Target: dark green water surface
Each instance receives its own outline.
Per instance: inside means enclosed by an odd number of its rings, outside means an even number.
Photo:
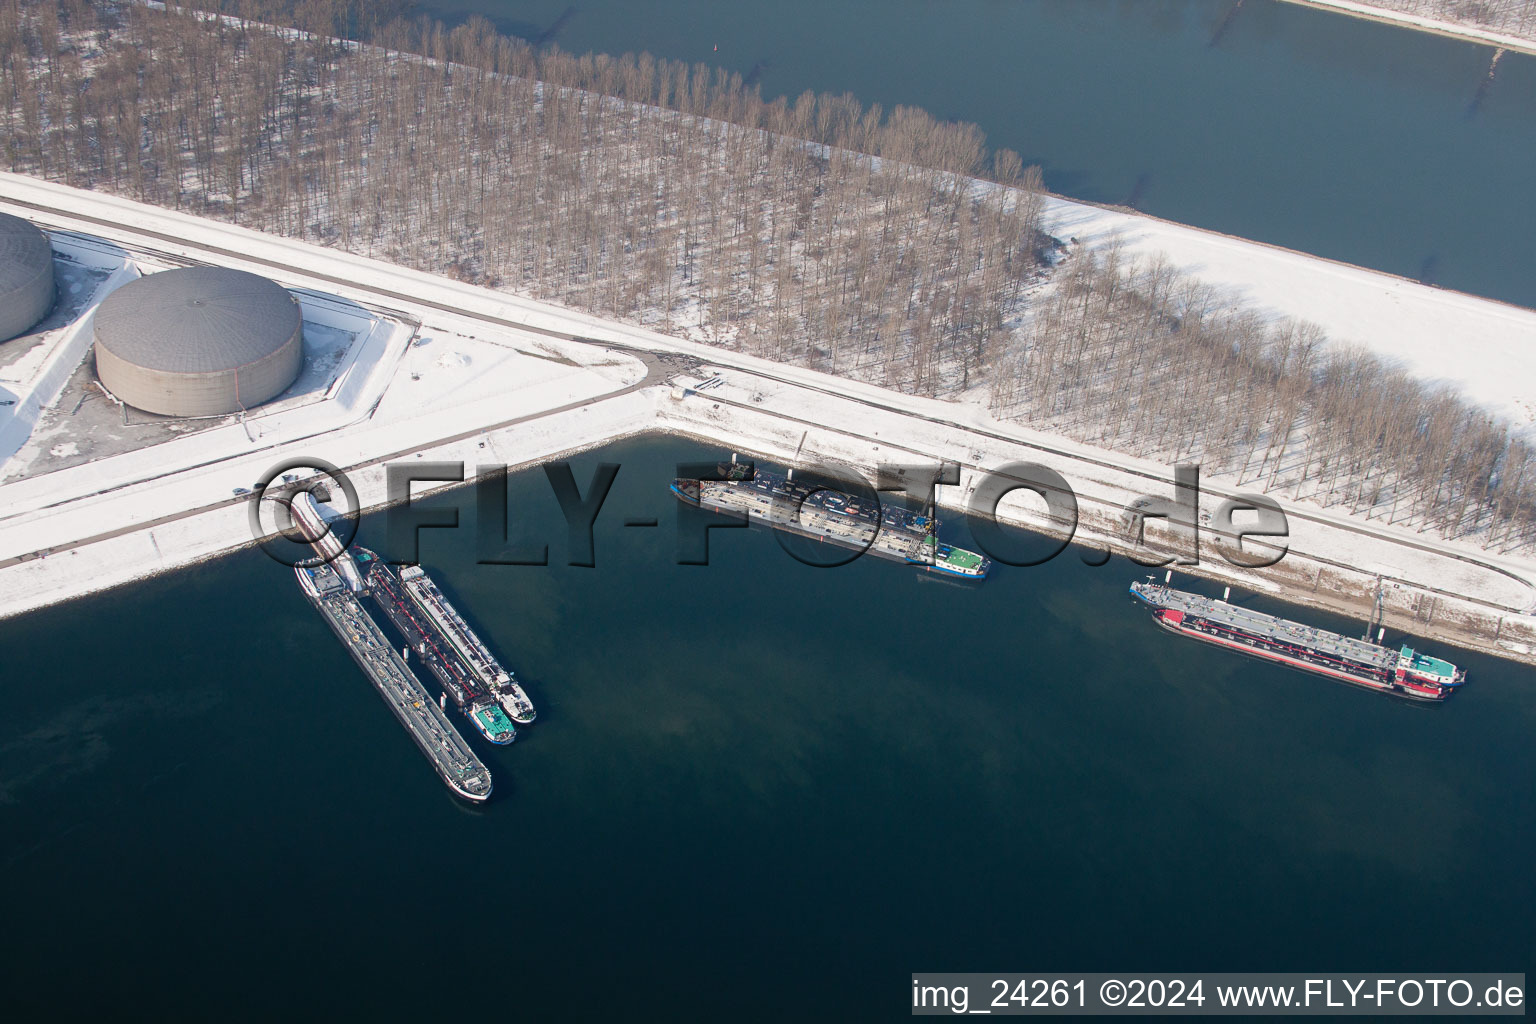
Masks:
[[[472,494],[459,493],[464,529],[423,532],[422,558],[481,634],[527,682],[541,718],[508,749],[475,742],[497,779],[492,802],[472,810],[452,798],[283,568],[256,551],[0,624],[6,714],[0,720],[0,916],[8,939],[0,967],[8,1008],[55,1018],[140,1007],[203,1017],[337,1016],[436,1019],[855,1020],[905,1016],[912,970],[1530,970],[1536,682],[1527,668],[1440,648],[1472,670],[1468,688],[1446,707],[1413,707],[1162,635],[1124,593],[1138,569],[1122,561],[1088,569],[1073,552],[1037,569],[1001,569],[979,589],[940,584],[884,560],[819,571],[796,562],[763,530],[713,531],[709,567],[674,565],[676,504],[665,488],[675,463],[719,453],[652,436],[572,460],[583,488],[600,458],[623,465],[596,529],[596,568],[570,568],[564,524],[543,471],[513,475],[511,506],[525,536],[550,541],[550,567],[477,566]],[[385,532],[379,517],[365,522],[361,540],[378,548]],[[626,517],[657,517],[657,529],[625,528]]]

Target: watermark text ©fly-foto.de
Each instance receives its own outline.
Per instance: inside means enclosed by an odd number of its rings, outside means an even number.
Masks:
[[[1262,495],[1241,494],[1225,499],[1207,515],[1202,514],[1199,466],[1181,464],[1173,469],[1171,495],[1142,495],[1117,510],[1121,542],[1134,562],[1149,567],[1197,565],[1207,545],[1234,567],[1259,568],[1276,565],[1288,552],[1289,522],[1278,503]],[[423,501],[412,485],[448,485],[472,481],[477,533],[477,562],[489,565],[548,566],[549,543],[509,540],[508,467],[498,464],[478,465],[470,477],[463,462],[400,461],[386,464],[385,557],[396,565],[418,562],[421,530],[459,528],[461,504]],[[970,490],[963,517],[976,548],[995,561],[1010,566],[1038,566],[1060,555],[1075,539],[1081,518],[1077,493],[1060,473],[1039,463],[1012,463],[981,474]],[[293,497],[305,491],[318,503],[336,508],[338,492],[345,500],[327,522],[344,550],[355,536],[360,502],[348,473],[322,460],[300,456],[271,467],[249,496],[252,536],[269,555],[286,564],[314,563],[314,553],[287,513]],[[854,542],[838,537],[840,547],[854,549],[832,560],[794,544],[780,543],[793,559],[819,568],[847,564],[867,551],[881,525],[881,494],[892,494],[921,509],[931,506],[937,487],[959,485],[959,467],[949,464],[880,464],[874,485],[844,466],[816,465],[799,472],[793,492],[781,495],[784,515],[797,524],[810,496],[835,491],[874,511],[868,538]],[[583,487],[568,461],[555,461],[542,467],[566,524],[568,565],[592,568],[596,565],[594,529],[621,468],[618,463],[599,463]],[[749,525],[745,513],[717,509],[708,512],[679,500],[675,523],[677,564],[708,565],[709,530]],[[1023,491],[1044,503],[1044,528],[1050,542],[1040,551],[1040,536],[1009,528],[998,512],[1004,501]],[[752,482],[757,475],[752,462],[735,463],[683,463],[675,466],[677,479],[700,482]],[[1086,564],[1104,565],[1110,552],[1089,547],[1080,554]],[[1158,546],[1148,544],[1148,521],[1162,523]],[[626,527],[657,527],[658,519],[629,517]],[[1202,532],[1214,539],[1203,545]]]

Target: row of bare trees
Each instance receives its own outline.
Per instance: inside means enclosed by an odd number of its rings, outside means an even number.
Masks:
[[[734,77],[642,56],[613,60],[536,52],[474,21],[449,33],[437,24],[397,22],[376,30],[374,46],[345,46],[323,35],[272,32],[258,22],[125,5],[74,3],[35,6],[7,0],[0,7],[0,85],[8,94],[6,161],[13,168],[443,272],[832,371],[863,374],[909,391],[939,394],[967,385],[984,363],[992,337],[1021,314],[1023,291],[1038,269],[1038,174],[1005,152],[992,165],[1018,187],[979,189],[954,170],[972,170],[981,159],[980,133],[901,108],[887,117],[844,96],[766,103]],[[305,6],[311,14],[342,8],[321,2]],[[883,156],[858,153],[849,144],[867,145]]]
[[[1452,393],[1427,387],[1366,353],[1328,344],[1314,326],[1271,323],[1161,263],[1131,268],[1117,250],[1078,253],[1053,272],[1044,258],[1039,175],[1005,150],[988,160],[975,127],[935,122],[920,111],[865,109],[849,96],[767,102],[730,74],[642,56],[611,58],[535,50],[475,20],[450,32],[430,21],[379,23],[380,6],[336,0],[240,0],[222,5],[226,17],[98,0],[0,1],[0,112],[8,167],[341,248],[907,391],[942,396],[987,384],[995,409],[1106,447],[1169,460],[1192,459],[1251,484],[1511,550],[1536,544],[1536,461],[1528,444]],[[338,41],[342,27],[367,38],[367,46]],[[280,17],[303,31],[274,32],[267,23]],[[1001,186],[966,177],[985,169]]]
[[[1264,490],[1434,531],[1446,537],[1474,537],[1490,549],[1515,550],[1536,544],[1536,449],[1502,422],[1442,386],[1431,386],[1359,348],[1328,343],[1316,325],[1292,321],[1271,322],[1222,300],[1212,290],[1160,261],[1129,267],[1117,248],[1103,253],[1077,252],[1055,275],[1055,286],[1033,306],[1029,327],[1009,338],[991,375],[993,410],[1111,449],[1166,461],[1191,461]]]

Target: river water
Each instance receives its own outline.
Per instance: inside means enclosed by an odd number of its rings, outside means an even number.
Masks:
[[[421,557],[484,637],[527,682],[541,718],[508,749],[479,746],[497,781],[492,803],[470,810],[449,795],[282,567],[254,551],[0,624],[0,856],[7,949],[0,971],[9,1006],[56,1017],[132,1007],[222,1017],[406,1014],[585,1019],[886,1019],[906,1013],[912,970],[1532,970],[1535,681],[1531,669],[1430,645],[1470,668],[1468,688],[1445,707],[1417,708],[1224,654],[1158,632],[1124,593],[1137,566],[1088,567],[1072,554],[965,589],[871,558],[826,571],[800,565],[763,530],[714,531],[709,567],[677,566],[673,465],[720,452],[651,436],[572,460],[583,487],[600,458],[623,466],[596,528],[596,567],[569,567],[565,526],[542,471],[512,476],[512,511],[526,536],[550,542],[550,567],[477,565],[473,498],[460,495],[462,530],[424,532]],[[584,2],[559,37],[568,49],[640,49],[748,69],[765,58],[768,92],[834,88],[980,122],[992,138],[1043,163],[1052,188],[1096,200],[1126,200],[1162,215],[1416,276],[1427,260],[1443,284],[1533,303],[1533,61],[1507,57],[1479,111],[1467,114],[1488,51],[1278,4],[1245,3],[1216,47],[1208,43],[1225,5],[1182,3],[885,3],[786,1],[759,15],[740,5],[671,0],[660,5]],[[550,24],[565,7],[553,2],[495,5],[504,28]],[[378,548],[385,530],[374,516],[360,539]],[[1359,625],[1309,612],[1309,621],[1351,632]],[[625,528],[627,517],[656,517],[658,528]]]
[[[1440,648],[1471,668],[1468,688],[1446,707],[1415,707],[1202,647],[1158,631],[1125,593],[1139,569],[1121,560],[1090,569],[1072,552],[1037,569],[1000,569],[978,589],[939,582],[874,558],[823,571],[796,562],[763,530],[711,531],[710,566],[677,566],[677,504],[665,487],[677,463],[721,454],[688,442],[648,436],[571,460],[583,489],[600,458],[622,467],[595,527],[595,568],[569,567],[565,525],[543,471],[511,477],[518,538],[549,542],[549,567],[478,565],[472,493],[436,499],[461,506],[461,529],[423,531],[421,557],[480,633],[527,682],[541,719],[507,749],[476,742],[497,780],[491,803],[471,810],[451,797],[283,568],[256,551],[0,624],[8,712],[0,722],[0,845],[9,946],[0,973],[13,1006],[69,1012],[146,1003],[165,1012],[244,1017],[283,1013],[527,1015],[529,1019],[887,1019],[906,1013],[911,970],[1530,969],[1536,693],[1530,669]],[[383,546],[383,522],[371,517],[360,540]],[[1312,613],[1309,620],[1350,631],[1359,625]],[[624,527],[625,518],[657,518],[655,529]]]
[[[937,116],[977,122],[994,146],[1013,148],[1041,167],[1051,190],[1091,201],[1134,204],[1155,215],[1534,307],[1536,299],[1536,58],[1508,53],[1474,109],[1493,49],[1274,0],[1247,0],[1211,45],[1232,6],[1230,0],[888,0],[783,0],[769,5],[709,0],[577,0],[553,42],[570,52],[639,52],[726,67],[747,76],[764,61],[759,79],[765,96],[850,91],[866,103],[914,104]],[[537,40],[572,6],[571,0],[432,0],[422,6],[449,21],[484,13],[503,31]]]

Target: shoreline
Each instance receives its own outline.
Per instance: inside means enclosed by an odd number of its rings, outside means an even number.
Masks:
[[[1366,20],[1468,42],[1536,56],[1536,40],[1473,26],[1467,26],[1431,17],[1400,12],[1353,0],[1281,0],[1284,2]]]
[[[1245,570],[1231,565],[1214,553],[1210,527],[1202,525],[1201,558],[1198,565],[1134,566],[1133,576],[1161,575],[1171,568],[1175,577],[1191,577],[1304,609],[1318,610],[1356,620],[1369,618],[1375,602],[1373,575],[1366,570],[1330,564],[1327,559],[1295,550],[1275,566],[1259,570]],[[1511,611],[1477,610],[1447,595],[1405,604],[1404,587],[1395,583],[1388,587],[1382,622],[1391,631],[1524,665],[1536,664],[1536,617]],[[1125,494],[1091,493],[1081,485],[1089,477],[1068,470],[1068,482],[1075,488],[1081,507],[1080,523],[1071,538],[1033,518],[1000,508],[997,518],[1009,527],[1070,541],[1056,558],[1083,557],[1090,552],[1130,556],[1163,553],[1155,542],[1139,551],[1125,543],[1118,524]],[[769,438],[752,439],[742,436],[726,439],[702,429],[705,425],[673,423],[658,432],[728,449],[746,457],[785,466],[791,461],[790,446],[774,451]],[[961,485],[937,488],[935,502],[950,522],[965,513],[965,499],[974,486],[975,469],[961,462]],[[869,480],[869,466],[840,456],[844,450],[825,444],[802,451],[802,459],[818,457],[855,468]],[[1027,572],[1029,568],[1000,564],[993,572]]]
[[[277,459],[306,454],[349,469],[366,510],[385,504],[384,459],[421,458],[525,467],[643,433],[674,434],[785,465],[823,458],[866,470],[878,462],[949,461],[962,465],[961,485],[938,489],[944,508],[963,507],[980,477],[1024,461],[1048,464],[1068,480],[1080,499],[1079,544],[1124,551],[1120,512],[1139,495],[1170,493],[1171,468],[994,417],[978,401],[929,399],[711,346],[374,260],[96,193],[9,176],[8,203],[34,201],[27,213],[136,251],[167,252],[272,274],[290,287],[305,287],[416,317],[436,340],[423,356],[416,345],[394,372],[367,419],[315,437],[210,446],[197,458],[148,478],[123,479],[113,458],[0,485],[11,512],[0,518],[0,618],[92,593],[250,546],[246,502],[230,500],[230,487],[249,484]],[[1203,546],[1200,565],[1175,570],[1290,603],[1358,617],[1380,577],[1387,582],[1389,628],[1527,664],[1536,663],[1536,570],[1529,557],[1507,557],[1302,502],[1283,502],[1292,523],[1289,560],[1273,570],[1240,570]],[[1327,264],[1331,285],[1356,296],[1390,283],[1368,272]],[[1325,266],[1303,257],[1250,245],[1273,275]],[[1420,318],[1455,294],[1390,282]],[[1206,509],[1244,488],[1214,475],[1201,481]],[[1003,521],[1040,532],[1027,508],[1003,507]],[[1457,314],[1492,308],[1480,300],[1458,298]],[[1229,249],[1241,241],[1182,228]],[[474,371],[454,369],[458,351],[473,354]],[[422,495],[462,485],[453,482],[417,489]],[[715,375],[722,381],[701,393],[695,385]]]
[[[1353,620],[1367,620],[1373,612],[1374,597],[1337,586],[1338,578],[1321,587],[1328,567],[1297,572],[1294,560],[1317,561],[1305,553],[1264,570],[1270,585],[1266,586],[1214,558],[1206,557],[1197,565],[1141,566],[1131,555],[1148,553],[1128,545],[1112,530],[1113,516],[1083,515],[1084,524],[1071,536],[1001,510],[998,518],[1009,528],[1068,541],[1055,558],[1084,557],[1088,552],[1131,559],[1130,577],[1160,576],[1171,570],[1177,585],[1180,575],[1308,611],[1319,611]],[[515,473],[630,440],[652,438],[683,440],[781,466],[790,461],[785,455],[747,445],[738,445],[686,425],[642,424],[619,429],[616,433],[508,464],[507,473]],[[1388,630],[1419,641],[1435,643],[1524,665],[1536,664],[1532,650],[1517,651],[1492,641],[1453,612],[1437,621],[1422,621],[1388,602],[1382,609],[1382,623]],[[77,599],[98,596],[153,579],[198,567],[258,546],[260,542],[244,538],[121,578],[74,588],[27,607],[0,609],[0,620],[18,617]],[[951,524],[966,511],[953,492],[969,490],[963,485],[936,489],[935,503]],[[463,481],[413,489],[413,498],[439,497],[474,486],[473,476]],[[360,515],[379,515],[398,503],[381,496],[375,500],[362,499]],[[448,451],[430,441],[418,454],[441,460],[463,441],[450,443]],[[840,463],[869,479],[869,468],[828,456],[827,461]],[[361,464],[340,467],[355,479],[371,467]],[[1034,567],[1001,564],[993,572],[1025,572]],[[1116,511],[1113,501],[1080,495],[1086,504],[1106,504]],[[772,529],[754,520],[752,528]],[[1536,640],[1536,628],[1526,630]]]

